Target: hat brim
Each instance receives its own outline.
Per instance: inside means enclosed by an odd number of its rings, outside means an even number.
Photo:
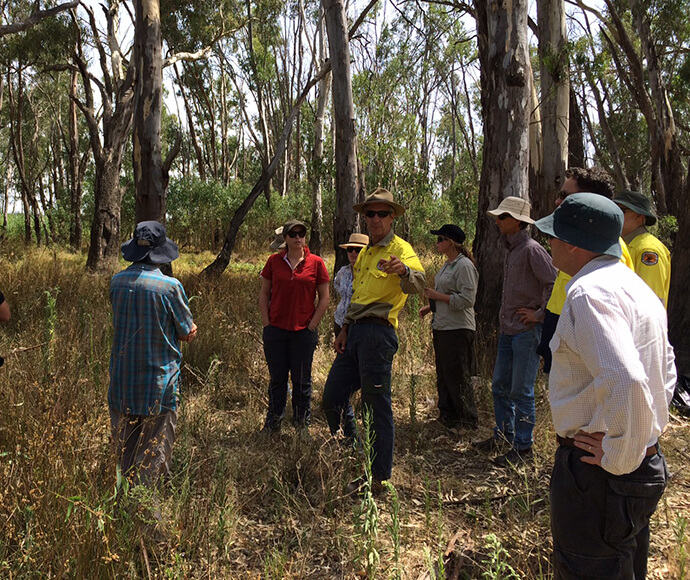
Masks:
[[[622,255],[621,245],[619,239],[612,243],[609,239],[598,238],[566,225],[554,223],[554,214],[549,215],[534,222],[535,227],[545,234],[577,247],[599,254],[609,255],[620,259]]]
[[[339,246],[340,248],[347,249],[351,247],[355,247],[362,248],[366,247],[366,244],[358,243],[356,243],[352,242],[354,243],[350,243],[340,244]]]
[[[641,215],[645,215],[645,226],[651,226],[657,224],[657,217],[652,213],[647,211],[643,208],[639,206],[629,202],[616,199],[612,199],[617,205],[625,207]]]
[[[509,210],[505,210],[498,208],[494,210],[488,210],[487,214],[493,217],[497,217],[504,214],[508,214],[509,215],[518,221],[524,222],[530,224],[535,224],[535,220],[528,216],[521,215]]]
[[[121,247],[122,255],[125,260],[131,262],[138,262],[146,260],[152,263],[159,264],[169,263],[175,260],[179,257],[179,249],[176,243],[166,237],[165,242],[156,247],[138,245],[136,240],[133,238],[126,242]]]
[[[464,243],[466,238],[463,238],[461,241],[453,237],[453,236],[446,232],[445,233],[439,229],[440,230],[430,230],[430,234],[435,235],[440,235],[444,236],[454,242],[459,244],[463,244]]]
[[[368,205],[381,204],[390,205],[393,209],[396,217],[402,216],[405,212],[405,208],[402,206],[394,202],[385,200],[374,200],[372,201],[364,202],[352,205],[354,210],[359,213],[364,213]]]
[[[285,243],[282,239],[282,238],[279,240],[274,240],[269,246],[270,250],[275,251],[286,248]]]

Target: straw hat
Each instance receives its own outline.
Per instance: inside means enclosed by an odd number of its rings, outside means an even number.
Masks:
[[[504,198],[496,209],[486,212],[493,217],[497,217],[503,214],[508,214],[516,220],[530,224],[536,223],[530,216],[531,207],[529,201],[518,197],[510,196],[505,198]]]
[[[340,244],[339,247],[345,249],[352,247],[358,247],[363,248],[367,246],[369,242],[369,238],[367,235],[359,233],[352,233],[349,238],[348,242],[344,244]]]

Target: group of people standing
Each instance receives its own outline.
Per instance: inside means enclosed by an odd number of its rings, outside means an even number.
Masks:
[[[556,578],[587,578],[601,574],[613,578],[644,578],[649,538],[648,522],[665,487],[667,473],[657,440],[668,420],[668,406],[675,382],[674,354],[665,334],[670,254],[645,228],[657,221],[645,196],[636,192],[597,191],[598,170],[569,170],[552,215],[534,222],[527,200],[509,196],[487,214],[494,220],[506,250],[497,355],[492,382],[495,423],[492,436],[472,445],[479,452],[498,453],[493,462],[501,468],[531,461],[535,420],[534,386],[542,354],[549,377],[549,398],[559,445],[551,484],[552,522]],[[348,264],[339,270],[333,284],[341,298],[335,313],[335,357],[323,390],[322,407],[331,433],[357,446],[358,434],[351,398],[359,390],[363,409],[369,416],[372,439],[371,469],[375,493],[391,477],[395,432],[392,407],[391,365],[398,348],[398,316],[409,294],[416,293],[429,299],[418,316],[431,315],[437,375],[439,419],[448,427],[477,428],[478,414],[470,378],[475,374],[475,301],[479,277],[462,229],[449,223],[431,231],[445,260],[432,288],[426,286],[426,273],[411,245],[393,233],[393,221],[406,211],[385,188],[378,188],[353,208],[363,216],[369,236],[354,233],[342,247],[348,251]],[[123,248],[123,256],[134,264],[113,278],[111,289],[115,325],[109,396],[113,432],[123,469],[133,469],[143,483],[154,481],[167,467],[174,438],[181,341],[191,341],[197,333],[181,283],[160,273],[158,265],[176,259],[178,251],[159,223],[143,221]],[[262,270],[259,296],[264,352],[270,376],[264,431],[275,434],[280,428],[287,408],[288,378],[292,379],[292,422],[304,430],[311,419],[311,367],[321,321],[329,303],[329,275],[322,259],[308,251],[306,224],[293,219],[276,231],[275,250]],[[532,223],[549,237],[553,258],[528,233]]]

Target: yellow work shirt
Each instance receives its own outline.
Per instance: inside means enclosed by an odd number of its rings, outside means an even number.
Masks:
[[[663,305],[667,307],[669,291],[671,270],[671,258],[669,250],[659,239],[647,232],[646,227],[642,226],[626,236],[633,263],[633,270],[638,274],[660,299]]]
[[[345,323],[350,324],[361,318],[374,317],[385,319],[397,330],[398,324],[398,314],[405,304],[408,293],[422,293],[426,283],[425,272],[415,252],[410,244],[397,236],[391,231],[377,245],[369,245],[361,250],[354,266],[353,293],[351,303],[347,313]],[[383,272],[377,266],[381,260],[390,260],[391,256],[395,256],[410,269],[410,273],[408,277]]]
[[[559,271],[555,280],[550,298],[547,304],[546,309],[551,312],[560,316],[566,297],[566,286],[572,277],[564,272]],[[627,266],[634,271],[633,262],[629,249],[624,240],[621,237],[619,240],[622,252],[621,261]]]

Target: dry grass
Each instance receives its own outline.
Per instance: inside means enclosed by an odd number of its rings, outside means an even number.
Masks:
[[[314,422],[310,439],[301,438],[288,426],[277,441],[259,435],[265,408],[267,373],[263,357],[257,307],[258,273],[265,256],[254,257],[252,263],[236,264],[219,281],[211,284],[195,275],[210,256],[184,256],[175,266],[185,286],[200,330],[197,342],[185,347],[183,396],[172,476],[161,497],[164,524],[161,537],[144,536],[145,552],[141,540],[141,516],[133,515],[132,505],[146,506],[148,499],[132,490],[122,503],[114,495],[116,476],[109,443],[107,394],[110,323],[106,278],[84,275],[82,257],[42,250],[0,255],[0,287],[10,300],[14,319],[0,330],[0,353],[6,357],[0,380],[0,578],[254,578],[360,578],[367,565],[358,558],[366,544],[362,522],[356,522],[360,501],[342,497],[343,485],[362,470],[359,460],[330,438],[320,410],[320,392],[332,360],[328,323],[322,325],[322,340],[315,358]],[[400,499],[376,499],[378,536],[373,543],[380,557],[373,578],[507,578],[509,566],[522,578],[550,578],[548,481],[555,444],[543,387],[538,398],[537,458],[532,468],[502,472],[468,447],[471,440],[488,435],[492,417],[488,380],[479,384],[482,432],[449,433],[434,422],[434,372],[429,327],[415,316],[415,299],[411,301],[400,327],[400,350],[394,368],[396,451],[392,482]],[[674,417],[662,444],[674,477],[653,522],[650,578],[680,578],[690,547],[682,521],[690,515],[689,422]]]

